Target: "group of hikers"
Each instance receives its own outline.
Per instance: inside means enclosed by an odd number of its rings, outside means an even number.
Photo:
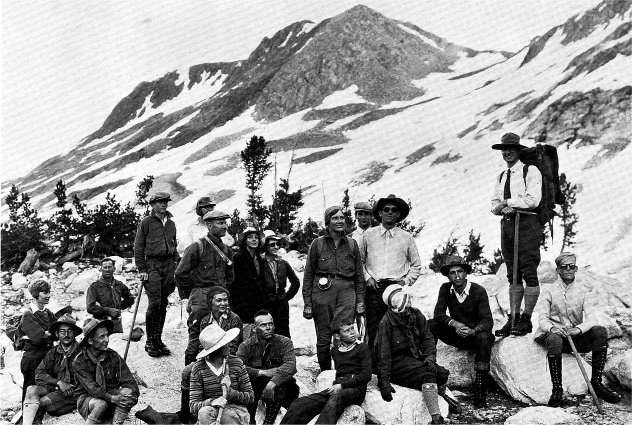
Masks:
[[[561,353],[570,351],[569,336],[581,352],[592,350],[592,385],[598,397],[615,404],[621,397],[601,383],[608,348],[607,331],[594,320],[594,294],[576,278],[576,255],[564,251],[555,260],[559,280],[540,291],[537,273],[542,232],[534,213],[540,201],[541,174],[536,167],[524,165],[519,159],[520,137],[510,132],[491,148],[501,151],[508,168],[498,177],[491,203],[491,213],[501,216],[501,245],[509,281],[510,309],[507,323],[493,334],[494,324],[486,290],[467,278],[473,267],[459,256],[449,256],[439,271],[449,280],[441,286],[432,319],[428,319],[412,304],[409,290],[421,273],[420,259],[412,235],[396,225],[408,216],[410,209],[406,201],[392,194],[374,203],[358,202],[353,206],[358,227],[348,235],[343,207],[333,205],[324,211],[325,232],[313,241],[308,250],[302,284],[290,265],[278,255],[284,237],[249,227],[240,235],[238,247],[231,247],[232,239],[226,234],[228,214],[217,210],[211,198],[201,197],[195,208],[199,218],[186,229],[187,243],[177,243],[175,223],[167,210],[170,194],[161,191],[150,196],[151,212],[138,226],[135,243],[135,262],[148,297],[145,350],[151,358],[172,355],[162,338],[169,296],[177,288],[181,299],[187,300],[188,341],[182,370],[180,419],[182,423],[215,424],[253,424],[259,401],[265,406],[264,424],[273,424],[282,406],[287,409],[281,423],[306,424],[319,414],[318,423],[335,423],[348,405],[362,405],[372,374],[376,374],[381,397],[389,403],[396,395],[393,384],[418,390],[434,423],[445,423],[439,408],[439,395],[447,401],[451,412],[461,412],[460,403],[445,392],[450,371],[437,363],[437,340],[464,350],[475,350],[474,407],[487,407],[486,385],[492,347],[497,337],[528,335],[535,324],[535,341],[546,348],[553,390],[548,406],[564,406]],[[102,277],[87,289],[87,312],[93,315],[79,328],[70,314],[57,318],[45,307],[50,297],[50,284],[39,280],[28,286],[34,301],[23,315],[20,325],[26,341],[21,367],[24,375],[23,424],[41,423],[44,414],[61,415],[76,408],[88,423],[122,423],[139,398],[138,386],[124,359],[107,345],[111,332],[122,332],[121,311],[133,305],[134,299],[127,287],[113,277],[115,262],[107,257],[101,261]],[[335,379],[326,390],[299,397],[288,301],[302,290],[304,319],[314,320],[318,364],[322,372],[335,368]],[[531,315],[538,304],[538,323],[532,324]],[[75,338],[83,332],[81,343]]]

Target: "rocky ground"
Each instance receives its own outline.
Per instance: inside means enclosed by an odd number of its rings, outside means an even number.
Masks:
[[[604,404],[604,416],[598,413],[589,396],[581,395],[586,389],[567,389],[571,395],[574,391],[579,394],[568,398],[571,403],[565,409],[553,409],[540,406],[528,407],[532,402],[516,401],[490,379],[489,409],[476,410],[472,406],[471,377],[471,360],[466,353],[461,353],[441,344],[438,345],[439,361],[451,370],[450,384],[454,395],[463,403],[464,411],[460,415],[448,415],[449,422],[454,424],[491,423],[580,423],[601,425],[632,423],[632,409],[629,389],[632,325],[630,309],[615,303],[616,298],[609,291],[620,291],[622,287],[605,278],[595,280],[597,287],[613,306],[604,309],[609,319],[612,351],[609,362],[609,372],[612,382],[625,398],[619,405]],[[147,388],[141,387],[140,401],[132,413],[151,405],[158,411],[173,412],[179,410],[180,392],[180,373],[187,336],[185,323],[186,314],[177,295],[172,294],[165,330],[165,340],[174,353],[170,357],[150,358],[144,351],[144,338],[139,342],[130,344],[128,360],[131,370],[136,372],[147,384]],[[95,264],[80,262],[27,276],[2,273],[1,297],[3,302],[2,315],[3,330],[7,319],[30,301],[25,285],[34,279],[45,278],[51,283],[53,295],[49,307],[54,311],[66,305],[72,305],[76,317],[82,322],[87,315],[85,311],[85,289],[99,274]],[[302,393],[311,393],[317,388],[319,371],[315,357],[315,337],[312,323],[301,318],[302,302],[298,296],[291,303],[292,336],[296,347],[298,368],[297,379]],[[386,413],[391,414],[387,423],[425,423],[423,408],[410,417],[407,412],[423,404],[419,395],[398,390],[399,394],[392,403],[382,402],[376,387],[371,384],[363,407],[366,412],[366,423],[379,423]],[[21,377],[19,370],[20,352],[14,352],[6,336],[1,333],[0,344],[5,348],[4,367],[0,372],[0,424],[10,420],[19,409]],[[521,380],[533,380],[518,391],[528,400],[548,397],[550,385],[547,371],[540,369],[541,360],[533,360],[527,367],[533,376],[518,375]],[[427,314],[432,309],[441,276],[423,276],[414,287],[413,304]],[[501,276],[474,277],[475,281],[484,284],[497,308],[493,306],[496,322],[503,321],[498,315],[504,304],[502,280]],[[534,350],[532,356],[541,355],[529,337],[509,339],[497,344],[496,353],[497,363],[503,363],[503,351]],[[134,294],[138,293],[139,284],[131,262],[119,258],[116,278],[126,283]],[[45,417],[46,424],[78,424],[83,422],[77,412],[60,418]],[[110,346],[122,354],[126,348],[121,334],[112,336]],[[303,270],[300,259],[289,255],[287,259],[299,273]],[[123,315],[124,328],[129,329],[132,314],[130,310]],[[501,373],[512,374],[511,366],[504,371],[502,364],[495,365],[491,365]],[[146,309],[146,297],[142,296],[140,310]],[[144,314],[139,314],[137,324],[144,325]],[[132,416],[127,423],[137,423],[137,419]],[[543,269],[541,278],[545,280],[547,270]],[[602,280],[609,285],[598,285]]]

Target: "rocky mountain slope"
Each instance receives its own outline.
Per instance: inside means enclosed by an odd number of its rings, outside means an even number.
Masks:
[[[155,81],[142,83],[120,101],[102,126],[65,155],[49,159],[27,176],[11,183],[32,194],[35,205],[45,210],[54,206],[52,189],[59,178],[84,199],[102,201],[105,191],[113,191],[119,199],[132,200],[137,182],[150,173],[156,177],[155,187],[170,191],[175,202],[170,208],[180,226],[192,219],[194,202],[200,195],[214,195],[221,210],[245,209],[244,175],[238,154],[252,135],[264,136],[273,148],[278,177],[290,174],[291,189],[304,188],[305,204],[299,215],[320,220],[324,206],[340,202],[344,188],[349,188],[352,201],[394,193],[413,201],[412,221],[427,223],[418,241],[424,262],[447,235],[464,236],[472,229],[480,233],[489,253],[499,245],[497,219],[489,213],[489,197],[495,179],[503,165],[499,154],[488,147],[509,130],[521,134],[528,145],[541,136],[559,148],[561,170],[580,187],[576,209],[580,217],[576,249],[585,262],[603,271],[631,278],[632,259],[626,251],[631,241],[632,217],[628,186],[632,133],[631,92],[631,0],[608,0],[552,29],[515,54],[475,51],[452,43],[411,24],[390,19],[362,5],[319,23],[297,22],[266,38],[245,61],[203,64],[169,73]],[[275,186],[271,175],[265,182],[264,199],[270,199]],[[548,255],[554,256],[559,235]]]

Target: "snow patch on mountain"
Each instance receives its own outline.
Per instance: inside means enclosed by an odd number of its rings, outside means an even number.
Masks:
[[[348,87],[342,90],[336,91],[324,98],[320,105],[317,106],[313,109],[328,109],[349,104],[360,103],[370,103],[365,99],[361,96],[357,94],[358,88],[357,84],[353,84]]]
[[[401,23],[397,25],[405,31],[419,38],[425,43],[437,49],[441,49],[441,48],[437,43],[436,41],[407,26],[407,25]]]

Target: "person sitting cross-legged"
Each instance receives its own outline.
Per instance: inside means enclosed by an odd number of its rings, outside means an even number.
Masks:
[[[354,405],[361,405],[365,397],[368,383],[371,379],[372,365],[371,353],[367,345],[359,340],[353,323],[349,322],[333,323],[334,339],[340,344],[331,350],[336,372],[336,377],[331,386],[323,391],[299,398],[292,403],[282,420],[280,424],[308,424],[316,415],[320,414],[316,424],[335,424],[347,406]]]
[[[49,331],[53,338],[59,340],[59,344],[48,352],[35,371],[35,379],[36,385],[32,385],[27,388],[24,404],[22,421],[23,425],[41,424],[45,413],[56,416],[60,416],[69,413],[75,409],[78,397],[75,393],[77,383],[70,365],[79,350],[79,345],[75,337],[83,332],[76,324],[75,319],[66,314],[50,326]]]

